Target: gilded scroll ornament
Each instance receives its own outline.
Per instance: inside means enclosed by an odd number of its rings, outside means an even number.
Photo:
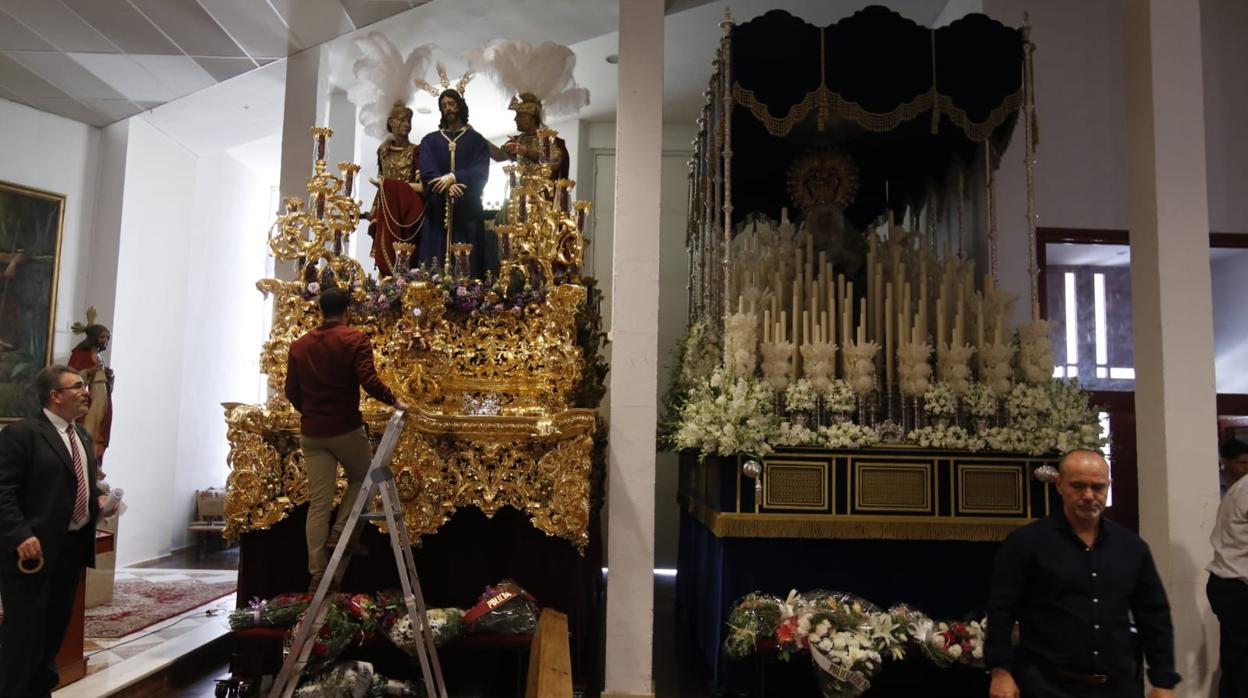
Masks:
[[[316,298],[321,285],[336,284],[352,289],[354,324],[372,337],[378,374],[411,409],[392,461],[411,539],[436,532],[459,508],[475,507],[491,517],[506,505],[528,513],[537,529],[565,539],[583,551],[588,543],[591,472],[598,426],[594,408],[601,397],[605,365],[598,352],[603,340],[592,281],[578,275],[585,239],[580,235],[589,204],[570,201],[571,180],[550,180],[549,162],[517,164],[511,174],[519,177],[508,206],[516,215],[500,236],[513,244],[510,254],[504,250],[501,280],[484,282],[422,269],[407,270],[410,246],[396,245],[395,274],[378,279],[367,277],[359,264],[342,253],[358,219],[359,203],[349,197],[356,166],[340,162],[341,177],[329,173],[320,159],[308,184],[308,202],[291,197],[269,236],[270,250],[279,260],[296,263],[298,280],[262,279],[256,287],[274,302],[273,324],[259,360],[273,394],[264,405],[226,405],[231,473],[227,481],[227,538],[270,527],[308,499],[307,481],[297,437],[299,416],[282,395],[290,343],[321,323]],[[381,435],[389,409],[367,398],[361,405],[370,433]],[[314,129],[320,153],[329,129]]]

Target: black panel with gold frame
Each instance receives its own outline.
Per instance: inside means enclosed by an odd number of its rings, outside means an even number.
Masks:
[[[824,461],[766,459],[764,468],[762,509],[774,510],[827,511],[829,504],[835,497],[835,488],[829,477],[830,461]]]
[[[680,504],[717,537],[740,538],[879,538],[901,540],[997,541],[1022,524],[1050,513],[1048,486],[1031,476],[1036,468],[1057,460],[1006,454],[968,454],[961,452],[908,449],[867,449],[854,451],[794,448],[780,450],[763,459],[761,496],[755,497],[755,481],[742,474],[740,458],[708,458],[700,462],[694,454],[681,454],[681,483],[698,483],[693,489],[682,485]]]

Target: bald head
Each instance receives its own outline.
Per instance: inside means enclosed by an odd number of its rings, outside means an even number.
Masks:
[[[1108,463],[1100,453],[1086,449],[1078,449],[1065,454],[1059,464],[1059,474],[1055,483],[1063,502],[1063,511],[1073,528],[1095,527],[1105,509],[1111,480]]]

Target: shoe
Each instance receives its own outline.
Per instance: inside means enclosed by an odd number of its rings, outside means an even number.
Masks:
[[[329,532],[325,546],[331,555],[336,548],[344,529],[342,526],[335,525]],[[358,541],[358,537],[349,543],[346,550],[348,555],[353,555],[366,556],[368,553],[368,547]]]
[[[324,577],[324,571],[319,571],[311,575],[309,586],[309,593],[314,594],[316,593]]]

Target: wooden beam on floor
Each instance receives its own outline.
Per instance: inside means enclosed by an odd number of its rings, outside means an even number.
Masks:
[[[559,611],[547,608],[542,611],[531,646],[525,698],[572,698],[573,693],[567,616]]]

